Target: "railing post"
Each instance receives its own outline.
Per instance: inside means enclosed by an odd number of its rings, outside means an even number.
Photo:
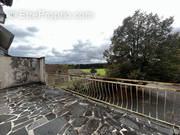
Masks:
[[[120,102],[119,98],[119,94],[118,91],[119,93],[118,88],[118,84],[116,84],[116,91],[117,95],[116,93],[117,97],[117,104],[119,107],[119,102]]]
[[[158,103],[159,93],[159,89],[157,89],[156,92],[156,119],[158,119]]]
[[[151,89],[149,89],[149,117],[151,117]]]
[[[122,85],[120,85],[121,95],[121,107],[123,107],[123,94]]]
[[[113,88],[114,85],[112,83],[112,87],[113,99],[113,104],[115,104],[115,97],[114,90],[114,86]]]
[[[125,84],[125,89],[126,101],[126,110],[128,107],[128,97],[127,90],[127,86]]]
[[[164,108],[164,121],[166,121],[166,104],[167,100],[166,102],[167,98],[167,90],[165,90],[165,95]]]
[[[137,102],[136,108],[136,112],[138,112],[138,103],[139,105],[138,97],[139,99],[138,94],[138,87],[136,85],[136,104]]]
[[[142,104],[142,112],[144,115],[144,88],[142,88],[142,101],[143,99]]]
[[[131,109],[133,112],[133,99],[132,90],[132,86],[130,86],[130,90],[131,98]]]
[[[174,91],[173,106],[172,113],[172,119],[174,126],[175,124],[175,110],[176,106],[175,108],[176,102],[176,91]]]

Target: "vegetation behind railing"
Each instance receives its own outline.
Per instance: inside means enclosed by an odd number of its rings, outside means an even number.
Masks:
[[[121,81],[113,81],[105,80],[102,78],[95,79],[90,77],[85,76],[65,75],[55,75],[57,80],[62,80],[59,82],[55,81],[56,83],[55,85],[65,89],[69,90],[74,93],[79,94],[86,97],[94,100],[100,102],[113,106],[117,108],[137,114],[142,116],[148,118],[167,124],[180,129],[180,100],[180,94],[178,89],[169,87],[165,88],[165,87],[150,86],[146,85],[142,85],[142,81],[139,85],[138,82],[129,83]]]

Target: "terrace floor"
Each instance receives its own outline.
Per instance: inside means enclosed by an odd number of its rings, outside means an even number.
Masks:
[[[170,127],[166,127],[158,124],[154,122],[135,115],[108,107],[102,104],[97,103],[79,96],[74,95],[70,93],[60,89],[48,86],[36,84],[32,84],[34,85],[30,85],[0,90],[0,135],[92,135],[90,134],[99,135],[150,135],[172,135],[173,131]]]

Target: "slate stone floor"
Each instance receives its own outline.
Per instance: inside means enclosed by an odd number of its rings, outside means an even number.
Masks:
[[[52,87],[38,84],[34,84],[30,85],[24,86],[0,90],[0,135],[92,135],[156,135],[173,135],[172,129],[134,115],[123,112],[92,101],[57,88]]]

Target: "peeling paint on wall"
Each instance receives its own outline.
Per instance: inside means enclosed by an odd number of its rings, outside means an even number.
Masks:
[[[22,58],[12,57],[11,68],[12,66],[15,81],[17,82],[15,83],[24,83],[30,80],[37,82],[39,79],[38,75],[40,68],[39,60],[37,59]]]
[[[45,74],[44,64],[44,58],[32,58],[14,57],[9,57],[1,56],[0,59],[0,80],[2,81],[1,88],[4,88],[12,86],[20,85],[33,82],[40,82],[44,80],[46,80],[41,76],[46,76],[41,74]],[[44,81],[43,83],[45,83]]]

